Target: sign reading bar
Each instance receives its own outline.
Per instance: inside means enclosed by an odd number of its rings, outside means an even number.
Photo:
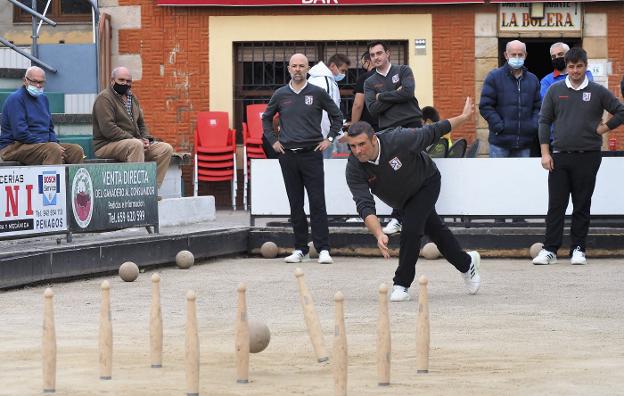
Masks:
[[[582,7],[581,3],[569,2],[546,2],[544,5],[543,17],[539,18],[531,17],[531,3],[503,3],[499,5],[499,31],[504,32],[532,32],[536,31],[543,32],[551,31],[556,32],[580,32],[582,28]]]
[[[431,4],[448,4],[471,3],[484,3],[484,0],[386,0],[156,0],[156,5],[167,6],[212,6],[235,7],[257,7],[280,6],[351,6],[390,5],[408,5]]]
[[[25,166],[23,167],[0,167],[0,237],[62,232],[67,230],[66,213],[65,180],[65,168],[61,166]]]
[[[68,165],[68,182],[67,207],[72,209],[68,214],[70,230],[74,232],[89,232],[158,224],[157,192],[156,183],[156,165],[152,162],[146,163],[115,163]]]

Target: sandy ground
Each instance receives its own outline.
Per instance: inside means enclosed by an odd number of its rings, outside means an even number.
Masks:
[[[562,260],[558,265],[535,267],[526,260],[482,260],[482,289],[477,296],[466,296],[460,276],[446,261],[419,261],[418,272],[430,278],[431,351],[430,374],[416,374],[416,286],[411,291],[413,301],[391,304],[392,362],[391,387],[377,387],[375,352],[378,284],[391,281],[396,261],[337,257],[335,265],[303,264],[306,280],[315,300],[325,336],[326,347],[331,352],[334,317],[333,294],[338,290],[344,292],[349,359],[349,395],[399,395],[433,394],[516,395],[556,394],[603,395],[624,394],[624,260],[590,260],[590,266],[573,266]],[[317,363],[306,331],[294,276],[295,267],[278,259],[234,258],[209,261],[185,271],[172,268],[161,270],[164,329],[164,368],[149,369],[149,342],[148,325],[151,272],[142,273],[135,283],[125,283],[115,276],[54,285],[56,326],[58,345],[57,395],[185,395],[184,349],[185,292],[191,288],[198,293],[198,315],[201,349],[201,395],[333,395],[332,365]],[[42,379],[40,358],[43,286],[0,293],[0,395],[40,395]],[[235,383],[234,324],[237,284],[243,280],[248,286],[249,318],[266,321],[272,332],[272,341],[266,351],[251,356],[249,385]],[[112,381],[98,380],[98,323],[100,296],[99,283],[104,279],[111,279],[114,348]]]

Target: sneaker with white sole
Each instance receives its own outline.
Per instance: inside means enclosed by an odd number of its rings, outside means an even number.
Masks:
[[[532,263],[535,265],[546,265],[553,264],[557,262],[557,258],[556,254],[545,249],[541,249],[537,256],[533,259]]]
[[[393,218],[390,221],[382,230],[385,234],[390,235],[396,233],[401,232],[402,226],[400,222],[397,219]]]
[[[294,250],[292,254],[286,257],[285,257],[284,261],[287,263],[298,263],[306,261],[310,260],[309,259],[309,254],[305,254],[300,250]]]
[[[409,289],[405,287],[397,285],[394,285],[393,288],[390,298],[390,301],[395,302],[409,301],[410,300],[410,296],[408,292]]]
[[[471,251],[466,253],[471,257],[471,263],[469,269],[466,273],[462,273],[462,276],[469,294],[475,294],[479,291],[481,281],[479,272],[480,264],[480,254],[476,251]]]
[[[577,246],[573,251],[572,253],[571,260],[571,264],[576,265],[583,265],[587,264],[587,261],[586,257],[585,252],[582,251],[581,248]]]
[[[328,250],[321,250],[319,254],[318,261],[318,263],[323,264],[332,264],[333,262],[333,260],[331,256],[330,255]]]

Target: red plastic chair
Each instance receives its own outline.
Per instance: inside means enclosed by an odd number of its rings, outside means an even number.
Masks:
[[[247,201],[251,159],[265,159],[266,155],[262,146],[263,143],[262,138],[263,134],[262,115],[268,105],[264,104],[253,104],[246,107],[247,122],[242,124],[243,128],[244,181],[243,196],[244,209],[247,210]]]
[[[237,181],[236,158],[236,130],[229,128],[229,117],[227,112],[199,112],[197,116],[197,124],[195,130],[195,136],[194,152],[195,156],[194,177],[194,195],[198,196],[198,181],[211,182],[231,181],[232,208],[236,210],[236,191]]]

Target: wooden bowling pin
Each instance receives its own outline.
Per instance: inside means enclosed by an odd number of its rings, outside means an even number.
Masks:
[[[199,371],[200,361],[198,329],[196,310],[196,293],[190,290],[186,294],[187,305],[186,333],[185,342],[185,364],[186,374],[187,396],[199,396]]]
[[[391,336],[389,322],[388,291],[388,286],[383,282],[379,287],[379,314],[377,326],[377,360],[378,382],[378,386],[389,386],[390,382],[391,352]]]
[[[160,275],[155,273],[151,276],[152,284],[152,297],[150,311],[150,359],[152,368],[162,368],[163,337],[163,328],[161,307],[160,300]]]
[[[299,288],[301,302],[304,313],[304,317],[309,334],[318,362],[324,362],[328,360],[328,354],[325,345],[319,319],[310,293],[305,283],[303,272],[300,267],[295,270],[295,275],[297,279]]]
[[[249,371],[249,359],[250,347],[249,328],[247,316],[246,291],[246,287],[244,283],[241,283],[238,287],[238,298],[235,334],[236,365],[237,367],[237,383],[248,383]]]
[[[100,313],[99,344],[99,357],[100,379],[103,380],[111,380],[112,376],[112,354],[113,350],[112,339],[112,325],[110,305],[110,283],[106,280],[101,283],[102,299]]]
[[[348,364],[347,347],[347,342],[345,330],[344,313],[344,309],[343,305],[344,297],[340,291],[335,294],[335,324],[333,350],[333,354],[332,358],[334,379],[335,391],[335,396],[346,396],[347,392],[347,368]]]
[[[428,373],[429,369],[430,334],[429,310],[428,306],[427,279],[423,274],[419,278],[418,318],[417,333],[417,373]]]
[[[54,294],[51,288],[47,288],[44,293],[44,310],[42,343],[43,393],[55,393],[56,371],[56,354],[57,354],[54,316],[53,307],[53,296]]]

